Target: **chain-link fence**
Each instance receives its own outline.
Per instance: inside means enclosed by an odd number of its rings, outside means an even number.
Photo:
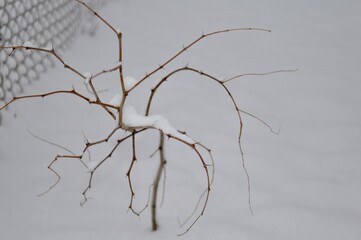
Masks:
[[[66,50],[72,38],[79,32],[83,32],[94,33],[94,18],[78,3],[74,0],[0,0],[0,45],[6,46],[13,45],[22,45],[26,42],[30,42],[35,45],[41,47],[47,47],[52,46],[58,50]],[[44,53],[34,51],[18,50],[12,52],[11,49],[0,49],[0,106],[7,102],[22,91],[25,85],[38,78],[40,74],[53,65],[51,56]],[[86,3],[95,8],[99,7],[108,0],[90,0]],[[1,112],[0,114],[0,124],[1,122]]]

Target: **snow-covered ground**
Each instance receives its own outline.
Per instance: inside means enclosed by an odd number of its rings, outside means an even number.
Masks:
[[[230,87],[242,109],[257,115],[275,128],[282,127],[279,135],[273,134],[254,118],[244,115],[244,133],[242,142],[251,182],[253,217],[249,209],[246,177],[243,171],[237,144],[238,126],[237,116],[225,92],[214,83],[191,73],[181,73],[163,86],[154,100],[152,114],[162,114],[176,127],[183,130],[212,149],[215,159],[215,178],[206,213],[183,239],[308,239],[361,239],[361,192],[359,187],[361,180],[361,109],[361,81],[358,73],[361,61],[361,14],[361,3],[355,0],[343,1],[229,0],[221,1],[193,0],[173,1],[145,1],[123,0],[110,2],[99,12],[124,34],[124,73],[138,79],[204,32],[237,27],[259,27],[271,29],[273,33],[244,31],[223,34],[206,39],[188,51],[163,71],[146,82],[143,88],[130,97],[130,103],[140,111],[144,110],[150,87],[169,71],[188,64],[220,78],[227,78],[237,74],[299,68],[298,72],[245,77],[230,83]],[[191,151],[171,139],[166,143],[167,177],[164,203],[159,212],[160,231],[150,232],[150,211],[145,211],[139,218],[130,213],[126,213],[130,197],[125,175],[131,160],[130,142],[125,143],[94,177],[94,183],[86,205],[80,208],[81,194],[87,184],[89,173],[77,160],[67,159],[58,162],[53,166],[62,176],[60,183],[44,197],[36,197],[56,180],[47,167],[57,153],[66,153],[31,136],[27,129],[48,140],[63,145],[78,153],[83,149],[85,135],[90,141],[105,137],[116,124],[100,109],[69,96],[54,96],[43,100],[35,99],[16,103],[6,112],[0,130],[0,239],[94,240],[101,239],[178,239],[177,234],[186,229],[178,227],[178,219],[183,220],[191,213],[206,184],[202,166]],[[80,36],[63,56],[67,62],[73,64],[83,72],[96,72],[117,63],[116,36],[102,25],[95,37]],[[148,158],[157,147],[157,132],[138,137],[138,160],[134,168],[133,179],[136,193],[135,206],[140,209],[147,198],[149,185],[156,171],[158,158]],[[82,81],[59,65],[27,88],[27,94],[74,87],[85,93]],[[119,88],[116,74],[109,74],[97,80],[97,87],[109,90],[101,94],[102,98],[111,100]],[[116,143],[114,138],[107,146],[96,148],[91,155],[91,161],[98,161]]]

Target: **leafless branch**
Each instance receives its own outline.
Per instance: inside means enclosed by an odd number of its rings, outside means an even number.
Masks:
[[[128,209],[132,211],[135,215],[139,216],[139,212],[135,211],[133,207],[133,203],[135,194],[132,183],[131,178],[131,172],[133,168],[134,164],[136,161],[137,160],[136,155],[136,149],[135,138],[135,134],[133,130],[131,137],[132,135],[132,151],[133,155],[132,160],[126,175],[127,179],[128,179],[128,183],[131,195],[130,202]]]
[[[64,150],[73,155],[77,155],[76,154],[67,148],[59,144],[51,142],[50,141],[38,136],[28,129],[27,128],[28,133],[34,137],[35,138],[36,138],[41,141],[56,147]]]
[[[152,199],[151,203],[152,211],[151,217],[152,215],[152,230],[155,231],[157,230],[158,226],[156,218],[157,200],[158,190],[159,184],[166,162],[164,154],[164,136],[163,132],[160,131],[160,140],[158,149],[159,153],[159,160],[160,160],[158,169],[153,184]]]
[[[208,190],[209,189],[205,189],[200,196],[191,214],[190,214],[182,223],[178,217],[178,223],[181,228],[188,222],[193,218],[196,213],[205,194],[207,194]],[[206,148],[205,146],[201,145],[203,148],[207,150],[210,156],[210,158],[212,162],[211,167],[212,165],[212,170],[211,185],[213,184],[215,173],[214,159],[210,149]]]
[[[151,89],[151,93],[148,99],[146,111],[146,115],[148,115],[150,110],[151,104],[155,94],[160,86],[168,80],[172,76],[182,71],[188,71],[196,73],[209,79],[219,84],[226,92],[230,99],[237,114],[239,121],[239,126],[238,143],[241,156],[242,166],[247,177],[247,181],[249,200],[248,200],[251,213],[253,214],[251,203],[251,186],[250,179],[245,163],[244,155],[243,150],[241,144],[241,140],[243,128],[243,123],[241,115],[241,112],[253,117],[258,120],[265,125],[274,133],[279,133],[274,131],[272,127],[260,118],[254,115],[244,111],[240,109],[231,92],[225,83],[228,81],[223,81],[203,71],[198,69],[185,66],[185,67],[177,69],[171,72],[161,79],[155,87]],[[289,71],[287,70],[283,70],[279,71],[275,71],[269,74],[282,72]]]
[[[278,73],[282,73],[293,72],[298,71],[298,69],[295,69],[291,70],[280,70],[274,71],[263,73],[252,73],[240,74],[225,80],[223,80],[223,83],[227,83],[238,78],[240,78],[246,76],[262,76],[274,74]]]

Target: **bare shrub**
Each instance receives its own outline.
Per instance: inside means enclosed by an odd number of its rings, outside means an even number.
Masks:
[[[249,115],[262,123],[273,132],[277,134],[266,122],[256,116],[242,110],[236,101],[227,83],[248,75],[266,75],[276,73],[294,71],[292,70],[282,70],[264,73],[254,73],[242,74],[223,80],[201,70],[190,66],[185,66],[174,69],[161,78],[151,90],[146,106],[146,110],[144,114],[137,113],[134,108],[126,104],[128,96],[152,76],[164,69],[169,63],[173,62],[186,51],[206,38],[216,35],[242,31],[255,31],[270,32],[270,30],[258,28],[240,28],[226,29],[202,34],[173,55],[139,80],[123,78],[122,49],[122,33],[81,0],[75,0],[86,8],[115,34],[118,45],[118,59],[115,65],[96,73],[83,73],[71,65],[65,62],[54,47],[46,48],[35,46],[28,42],[22,45],[0,46],[1,49],[10,49],[10,55],[19,49],[40,52],[51,55],[62,64],[64,68],[72,72],[84,81],[90,91],[88,95],[82,94],[74,88],[60,90],[37,94],[18,96],[0,107],[0,111],[4,109],[16,101],[23,100],[29,100],[33,98],[45,98],[49,96],[62,94],[71,95],[93,105],[101,107],[108,116],[117,121],[117,126],[102,138],[92,142],[86,141],[82,152],[76,154],[64,148],[69,154],[58,155],[49,163],[48,168],[56,177],[55,182],[45,191],[38,196],[44,195],[56,186],[62,178],[52,166],[58,161],[65,158],[78,160],[82,162],[85,154],[95,146],[104,144],[110,141],[118,131],[122,130],[128,133],[124,137],[117,139],[115,144],[105,157],[91,167],[84,164],[89,170],[89,181],[82,194],[83,198],[81,205],[85,204],[88,199],[88,193],[92,186],[94,175],[101,166],[110,159],[119,146],[126,141],[131,141],[132,158],[126,174],[130,193],[128,210],[139,216],[150,204],[152,220],[152,229],[157,230],[158,225],[156,216],[158,201],[158,192],[160,181],[165,178],[165,167],[166,163],[164,151],[166,138],[180,143],[192,150],[204,171],[204,177],[207,183],[193,212],[180,227],[187,225],[181,235],[187,233],[201,217],[206,209],[209,197],[214,174],[213,159],[211,150],[200,142],[188,136],[186,132],[178,130],[171,125],[167,119],[160,115],[150,115],[153,98],[164,83],[180,72],[190,72],[203,77],[215,83],[225,92],[231,103],[239,121],[238,138],[238,144],[243,168],[248,180],[249,206],[252,213],[250,193],[251,188],[249,176],[246,169],[241,140],[243,127],[242,118],[243,114]],[[135,193],[132,182],[132,171],[137,158],[137,151],[136,136],[142,133],[155,130],[159,133],[159,142],[158,147],[154,153],[159,155],[159,166],[154,180],[149,189],[149,198],[143,209],[137,211],[133,204]],[[119,80],[121,88],[119,94],[114,97],[112,101],[108,103],[103,101],[100,96],[99,91],[93,83],[100,76],[112,72],[118,72]],[[51,144],[46,140],[39,138]]]

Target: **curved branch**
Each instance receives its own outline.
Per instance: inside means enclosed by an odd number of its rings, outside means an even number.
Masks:
[[[207,206],[211,188],[211,180],[210,175],[208,170],[208,166],[205,161],[202,155],[196,147],[198,144],[197,143],[191,144],[183,140],[170,135],[166,135],[170,138],[172,138],[190,147],[196,154],[201,162],[203,167],[205,171],[207,182],[207,186],[205,200],[202,209],[200,213],[190,225],[183,233],[177,235],[180,236],[181,236],[187,233],[194,225],[204,214],[205,210]],[[204,193],[200,196],[203,197]]]
[[[39,197],[43,196],[53,189],[59,182],[61,178],[61,177],[52,167],[52,166],[57,160],[62,158],[77,159],[81,160],[82,156],[70,155],[57,155],[52,162],[48,165],[48,169],[55,175],[56,175],[57,179],[56,179],[55,183],[52,184],[47,190],[42,193],[37,195]]]
[[[178,218],[179,223],[180,227],[182,227],[196,214],[197,210],[198,209],[202,199],[203,199],[204,195],[206,194],[208,190],[207,189],[203,191],[203,192],[200,196],[197,203],[194,208],[191,214],[182,222],[179,221],[179,219]],[[209,149],[203,145],[199,144],[202,147],[209,153],[212,164],[211,163],[212,168],[211,185],[213,184],[215,175],[215,167],[214,160],[213,156],[211,152],[211,149]]]
[[[190,71],[206,77],[212,80],[217,82],[219,84],[226,90],[227,94],[233,96],[225,85],[226,81],[223,81],[200,70],[186,66],[187,67],[180,68],[173,71],[161,79],[156,85],[156,86],[151,89],[151,93],[148,99],[146,110],[146,115],[149,115],[150,108],[155,94],[159,87],[164,83],[173,75],[174,75],[179,72],[184,71]],[[237,105],[235,101],[232,100],[236,110],[240,112],[250,116],[261,122],[263,124],[268,128],[269,128],[272,133],[278,134],[280,130],[276,131],[270,126],[270,125],[260,118],[256,116],[255,115],[240,109]],[[273,73],[283,72],[290,71],[295,71],[293,70],[281,70],[272,72]],[[238,75],[238,77],[245,76],[248,74],[244,74],[242,75]],[[272,73],[268,73],[266,74],[270,74]]]
[[[148,100],[146,111],[146,115],[150,114],[149,113],[151,104],[155,94],[158,89],[162,84],[166,82],[168,78],[177,73],[183,71],[190,71],[206,77],[209,79],[214,81],[220,85],[225,90],[231,101],[237,114],[239,121],[239,125],[238,144],[242,162],[242,167],[246,175],[247,180],[248,196],[248,202],[250,210],[253,216],[253,212],[251,204],[251,188],[250,177],[247,169],[245,164],[244,153],[241,144],[241,140],[243,129],[243,123],[242,119],[241,112],[253,117],[262,123],[269,128],[272,133],[279,133],[272,129],[272,127],[263,120],[254,115],[244,111],[240,109],[232,94],[226,85],[227,81],[223,81],[209,74],[197,69],[186,66],[185,67],[177,69],[171,72],[162,79],[158,83],[155,87],[151,89],[151,93]],[[289,70],[281,70],[279,71],[275,71],[271,73],[266,73],[269,74],[288,71]],[[237,77],[246,76],[244,75],[239,75],[230,79],[232,80]]]

